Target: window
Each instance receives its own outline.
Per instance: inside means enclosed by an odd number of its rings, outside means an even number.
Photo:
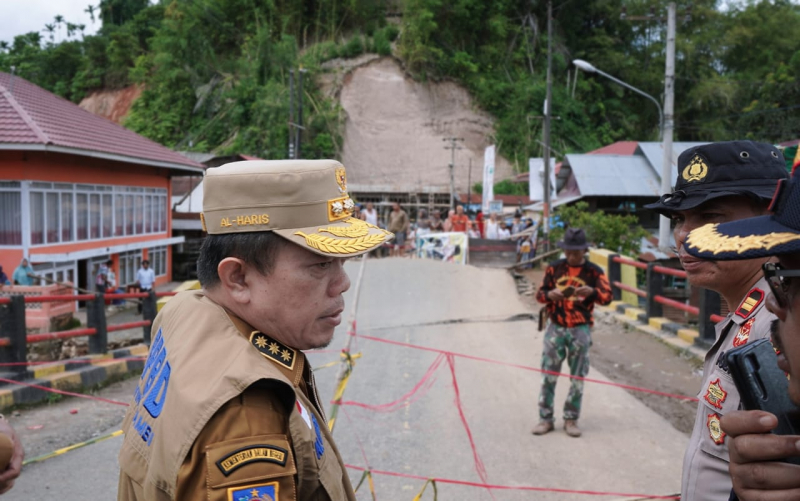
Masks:
[[[136,282],[136,273],[141,264],[142,258],[142,254],[140,250],[135,251],[130,251],[119,254],[119,270],[118,285],[121,287]]]
[[[148,250],[148,256],[153,270],[156,276],[164,276],[167,272],[167,250],[166,246],[159,246]]]
[[[135,198],[134,210],[135,210],[134,216],[135,224],[135,234],[140,234],[144,233],[144,210],[143,195],[136,195]]]
[[[28,183],[32,189],[29,194],[30,212],[26,216],[30,221],[31,244],[37,245],[101,239],[117,236],[128,236],[157,233],[166,231],[167,216],[166,189],[96,185],[74,185],[67,183],[37,182]],[[22,245],[21,183],[0,181],[0,214],[13,216],[4,218],[0,225],[0,245]]]
[[[30,199],[31,231],[31,243],[35,245],[44,243],[44,195],[40,192],[30,192]]]
[[[125,196],[118,194],[114,196],[115,216],[115,236],[122,236],[126,233],[124,232],[125,212]]]
[[[62,241],[66,242],[70,242],[74,240],[73,231],[73,192],[65,193],[61,192],[61,221]]]
[[[90,231],[91,239],[99,239],[101,234],[101,223],[100,219],[101,215],[100,204],[100,194],[90,194]]]
[[[22,245],[22,239],[21,195],[19,191],[0,191],[0,214],[4,215],[0,220],[0,245]]]
[[[112,196],[109,194],[102,194],[102,238],[108,238],[113,236],[113,219],[114,213],[112,201]]]
[[[48,192],[45,194],[46,200],[46,239],[47,243],[56,243],[60,241],[60,216],[59,211],[60,207],[59,198],[59,193],[55,192]]]

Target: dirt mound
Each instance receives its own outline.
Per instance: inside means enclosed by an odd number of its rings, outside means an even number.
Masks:
[[[456,153],[454,174],[457,191],[466,194],[470,158],[472,163],[471,180],[473,184],[482,180],[484,148],[493,143],[494,124],[491,116],[478,110],[468,92],[454,82],[418,82],[407,76],[398,62],[389,56],[367,62],[345,76],[340,96],[341,105],[346,114],[344,141],[342,160],[348,169],[348,180],[352,191],[449,191],[449,173],[450,151],[445,149],[444,137],[460,137],[466,139]],[[513,176],[511,164],[501,156],[496,159],[495,181]]]
[[[96,115],[109,119],[116,123],[120,123],[127,115],[133,103],[141,94],[142,90],[141,86],[132,85],[123,89],[115,90],[105,90],[95,91],[81,101],[80,107]]]

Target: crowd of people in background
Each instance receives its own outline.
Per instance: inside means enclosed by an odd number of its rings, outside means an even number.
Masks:
[[[524,218],[521,212],[515,212],[512,217],[502,214],[492,213],[485,217],[482,211],[477,211],[471,218],[462,204],[448,211],[443,218],[444,211],[420,208],[414,220],[399,202],[393,202],[391,211],[383,217],[371,202],[364,204],[356,204],[353,216],[372,225],[388,230],[395,234],[395,239],[382,250],[374,251],[372,255],[385,256],[402,256],[414,249],[417,238],[437,233],[446,233],[457,232],[466,233],[471,239],[510,240],[516,242],[517,262],[529,260],[535,256],[537,237],[536,225],[531,218]]]

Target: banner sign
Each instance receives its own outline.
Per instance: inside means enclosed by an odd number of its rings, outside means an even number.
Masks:
[[[483,181],[482,206],[482,210],[485,214],[489,214],[489,204],[494,198],[494,193],[493,189],[495,166],[495,145],[490,145],[485,150]]]
[[[529,196],[532,202],[544,201],[544,158],[529,158]],[[555,158],[551,157],[550,160],[551,165],[550,170],[550,179],[551,201],[556,199],[556,191]]]
[[[452,232],[448,233],[433,233],[423,236],[416,237],[416,256],[419,258],[429,259],[460,264],[466,264],[468,255],[468,238],[466,233],[458,232]]]

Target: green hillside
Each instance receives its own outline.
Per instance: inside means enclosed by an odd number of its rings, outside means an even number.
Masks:
[[[0,41],[0,70],[15,73],[76,103],[93,90],[144,84],[144,90],[124,125],[172,148],[247,154],[268,158],[285,158],[288,132],[288,70],[306,68],[304,157],[335,157],[341,149],[341,112],[335,99],[326,98],[313,82],[324,61],[372,52],[399,57],[414,78],[426,80],[454,79],[466,86],[485,110],[496,116],[497,142],[503,155],[525,171],[528,156],[541,156],[541,134],[546,68],[546,0],[305,0],[165,0],[152,5],[146,0],[104,0],[91,9],[102,25],[96,36],[81,36],[83,29],[53,11],[54,21],[41,31],[18,36],[10,43]],[[786,0],[730,2],[723,12],[713,0],[679,3],[675,98],[676,141],[746,138],[775,142],[796,138],[800,130],[800,6]],[[587,151],[617,140],[658,140],[658,114],[651,102],[603,78],[578,72],[570,62],[580,58],[660,99],[663,89],[666,0],[559,0],[554,2],[553,113],[553,146],[556,154]]]

